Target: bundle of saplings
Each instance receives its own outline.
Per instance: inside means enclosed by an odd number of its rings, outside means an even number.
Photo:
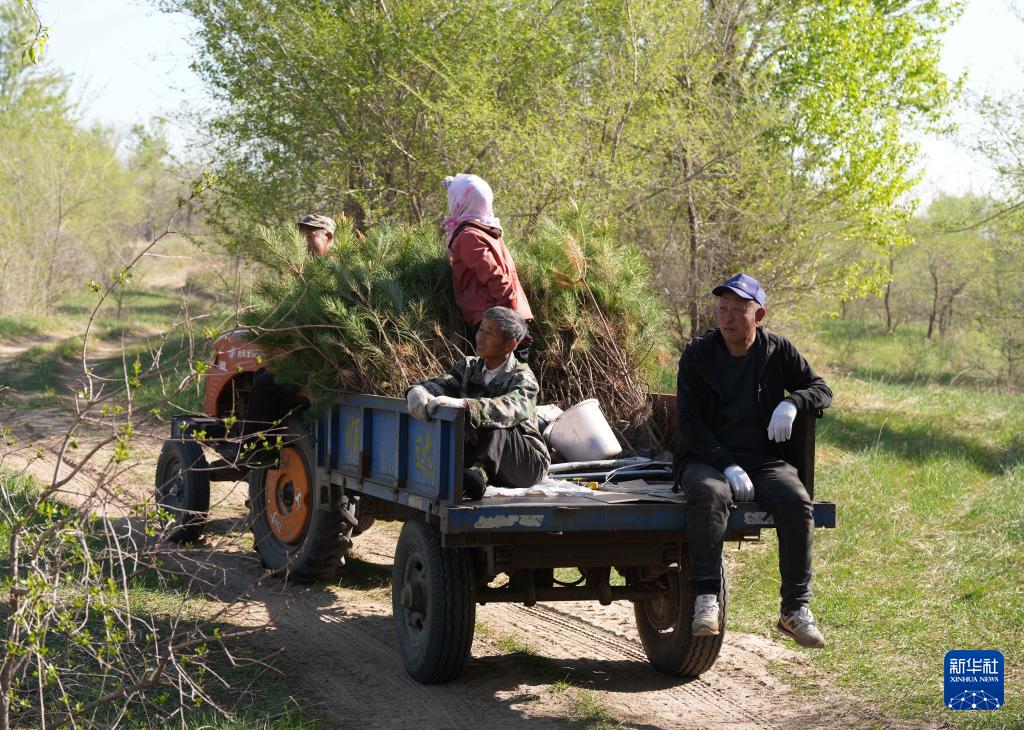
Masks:
[[[410,383],[445,372],[459,357],[474,351],[453,296],[450,266],[444,254],[444,241],[434,226],[378,225],[364,236],[342,221],[336,230],[334,247],[325,257],[308,258],[304,241],[294,229],[263,229],[246,248],[267,269],[255,285],[254,304],[243,316],[259,343],[276,354],[270,364],[280,379],[301,384],[318,404],[346,392],[402,396]],[[637,425],[649,415],[643,363],[652,349],[662,309],[650,286],[647,269],[635,248],[616,241],[612,229],[577,214],[564,221],[543,220],[529,238],[508,241],[535,318],[530,362],[542,386],[541,401],[567,407],[586,398],[597,398],[610,422],[617,426]]]

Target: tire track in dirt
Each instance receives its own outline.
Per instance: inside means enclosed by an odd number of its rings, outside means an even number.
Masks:
[[[332,586],[287,586],[270,577],[226,616],[233,623],[248,626],[267,624],[268,630],[260,643],[268,653],[278,652],[279,665],[289,684],[300,692],[299,705],[319,716],[326,728],[366,726],[376,728],[409,728],[520,727],[526,718],[539,727],[565,727],[560,716],[548,717],[520,711],[521,692],[507,693],[508,676],[470,667],[459,681],[443,685],[421,685],[408,676],[399,659],[389,601],[371,599],[360,591]],[[231,601],[261,577],[256,561],[236,553],[216,558],[223,581],[210,598]],[[484,645],[484,656],[500,653]]]
[[[641,646],[597,626],[543,605],[530,607],[508,604],[494,610],[493,621],[504,629],[511,628],[529,645],[542,648],[544,656],[561,663],[573,671],[569,681],[598,693],[601,702],[617,720],[649,724],[655,720],[659,726],[761,728],[772,727],[769,714],[761,716],[736,699],[741,696],[735,682],[724,682],[707,673],[701,679],[681,679],[661,674],[651,667]]]

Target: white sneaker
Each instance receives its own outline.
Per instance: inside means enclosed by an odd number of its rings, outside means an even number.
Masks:
[[[809,648],[823,648],[826,644],[825,638],[816,625],[816,622],[809,608],[803,606],[796,611],[781,614],[777,626],[780,631],[793,639],[797,644]]]
[[[720,634],[720,616],[718,600],[716,594],[699,594],[696,599],[692,629],[693,636],[711,636]]]

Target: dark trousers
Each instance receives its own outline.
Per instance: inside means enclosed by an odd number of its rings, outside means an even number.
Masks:
[[[525,438],[519,428],[477,428],[465,445],[464,462],[467,466],[482,466],[488,475],[488,482],[498,487],[515,488],[527,488],[540,482],[544,477],[546,469],[545,461],[538,452]]]
[[[254,376],[253,382],[242,426],[242,435],[246,436],[265,431],[277,425],[306,402],[298,395],[300,388],[294,384],[277,382],[273,373],[263,369]]]
[[[813,518],[812,502],[792,465],[771,455],[761,454],[736,454],[738,464],[746,471],[755,487],[757,504],[774,518],[779,546],[780,590],[782,611],[789,612],[808,604],[811,597]],[[696,593],[718,593],[720,588],[720,572],[724,539],[729,510],[733,503],[730,487],[721,471],[692,458],[684,466],[681,477],[681,485],[687,500],[688,546],[693,569],[692,582]]]

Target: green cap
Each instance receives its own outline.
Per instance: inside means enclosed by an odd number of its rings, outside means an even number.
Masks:
[[[297,224],[301,227],[306,227],[324,229],[333,235],[336,226],[335,221],[331,218],[323,215],[315,214],[311,214],[301,218]]]

